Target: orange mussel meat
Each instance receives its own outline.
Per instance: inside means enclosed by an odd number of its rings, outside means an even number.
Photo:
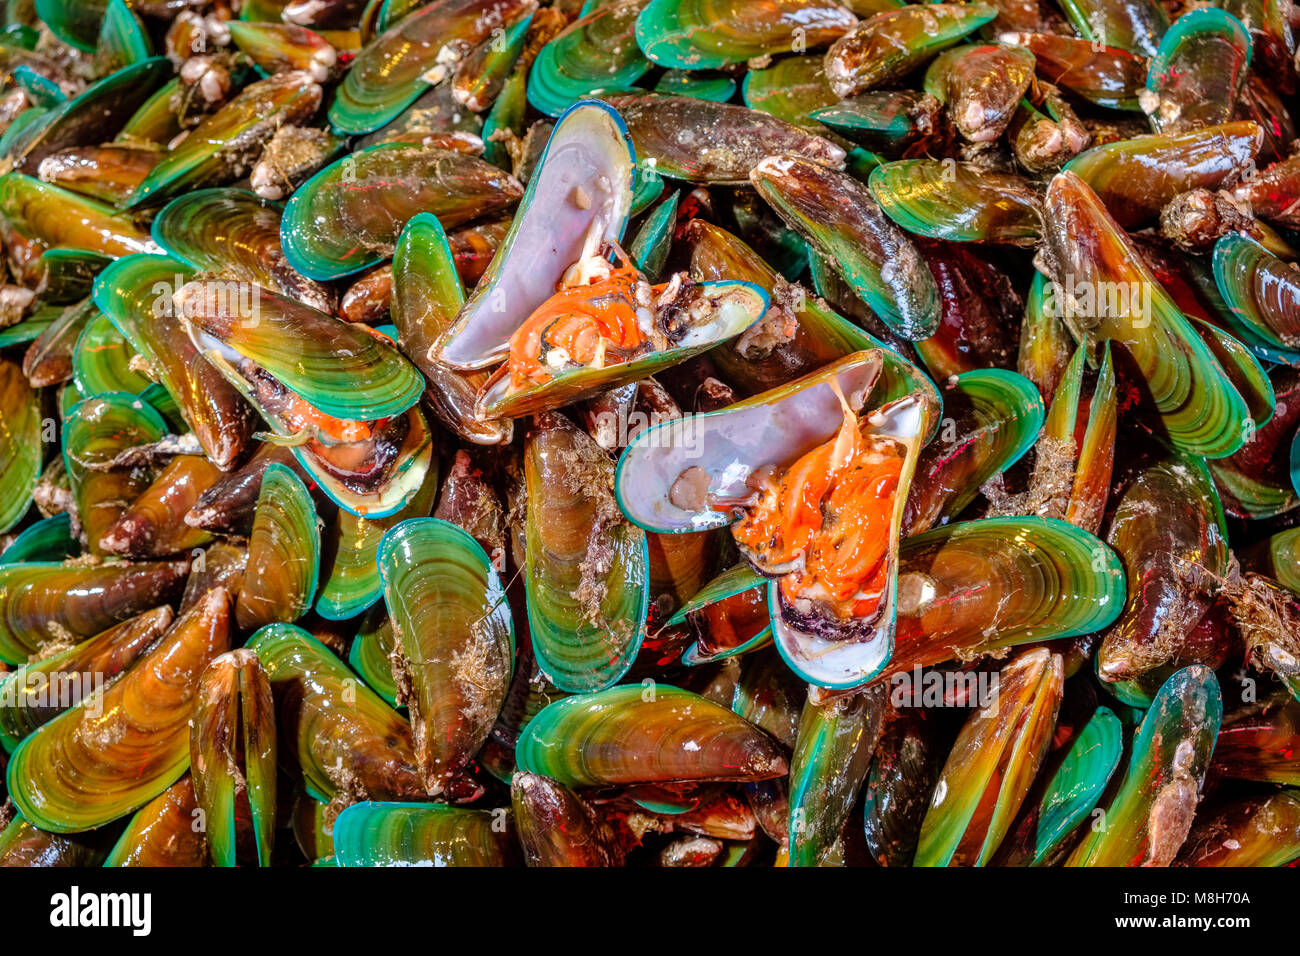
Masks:
[[[804,455],[778,478],[773,475],[760,476],[758,500],[732,529],[736,541],[762,571],[783,574],[780,586],[786,601],[811,600],[830,607],[839,618],[871,619],[880,612],[888,586],[890,527],[905,457],[905,448],[895,440],[865,433],[856,417],[846,409],[845,423],[834,438]]]

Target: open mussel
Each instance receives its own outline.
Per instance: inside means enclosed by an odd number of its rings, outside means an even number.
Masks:
[[[769,598],[777,644],[790,666],[813,684],[848,688],[865,682],[886,663],[892,646],[899,528],[918,453],[934,422],[938,404],[932,395],[920,391],[877,407],[871,396],[883,365],[880,351],[854,354],[811,376],[708,415],[663,423],[641,433],[620,458],[616,494],[626,515],[649,531],[676,533],[732,524],[732,534],[746,559],[772,581]]]
[[[743,281],[696,282],[682,272],[666,281],[652,286],[615,243],[582,253],[553,296],[542,303],[511,335],[506,362],[483,383],[475,402],[475,415],[485,420],[546,412],[649,376],[745,332],[767,312],[770,299],[761,288]],[[605,256],[614,256],[613,266]]]
[[[572,265],[607,241],[621,242],[632,204],[636,159],[626,127],[616,111],[599,101],[582,101],[569,108],[557,121],[502,245],[455,321],[432,348],[431,357],[455,369],[474,370],[493,366],[508,354],[510,338],[529,316],[549,298]]]

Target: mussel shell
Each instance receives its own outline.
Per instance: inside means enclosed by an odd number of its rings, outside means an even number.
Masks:
[[[813,49],[830,44],[858,22],[852,12],[832,0],[777,0],[771,3],[753,4],[738,0],[652,0],[636,20],[636,41],[649,60],[661,66],[690,70],[718,68],[774,54]]]
[[[986,3],[938,3],[908,6],[880,13],[861,21],[832,44],[825,57],[825,72],[832,90],[842,98],[875,88],[890,85],[966,35],[994,19],[998,9]]]
[[[1292,25],[1287,8],[1275,0],[1224,0],[1219,6],[1237,18],[1250,31],[1257,74],[1264,78],[1282,94],[1289,95],[1295,92],[1296,80],[1294,61],[1296,46]]]
[[[1247,405],[1203,341],[1141,261],[1132,242],[1107,212],[1098,197],[1076,173],[1066,170],[1054,178],[1048,188],[1045,217],[1047,244],[1056,262],[1056,281],[1066,297],[1054,296],[1054,306],[1079,339],[1086,334],[1089,344],[1109,339],[1124,346],[1173,445],[1186,453],[1219,459],[1233,453],[1244,443],[1243,423],[1249,420]],[[1091,298],[1092,308],[1083,307]]]
[[[320,530],[314,504],[306,486],[293,470],[273,462],[264,474],[250,538],[248,562],[236,603],[236,618],[241,629],[254,630],[272,623],[291,623],[310,610],[319,580],[320,556]]]
[[[224,587],[233,594],[238,594],[247,562],[247,545],[242,543],[219,542],[196,554],[192,563],[191,572],[186,582],[179,609],[182,614],[203,599],[207,592],[216,586]]]
[[[105,555],[103,537],[132,501],[148,487],[154,476],[146,466],[116,467],[110,464],[117,456],[133,447],[158,442],[167,432],[166,423],[154,409],[134,396],[124,393],[110,392],[83,399],[68,411],[64,425],[63,455],[80,522],[92,554]]]
[[[31,824],[18,811],[0,833],[0,867],[92,867],[100,864],[104,854],[102,838],[96,834],[83,837],[52,833]]]
[[[1030,182],[1016,175],[991,171],[970,163],[955,163],[946,160],[914,159],[887,163],[877,167],[870,173],[869,186],[881,209],[897,224],[911,233],[942,240],[1003,242],[1020,245],[1034,245],[1042,236],[1041,202],[1037,191]]]
[[[633,263],[653,284],[665,279],[664,270],[674,237],[680,192],[674,190],[648,213],[626,250]]]
[[[1203,867],[1286,866],[1300,856],[1300,793],[1293,789],[1283,789],[1272,793],[1248,796],[1226,803],[1198,816],[1178,858],[1179,865]]]
[[[190,425],[209,459],[222,470],[230,470],[240,458],[253,432],[253,412],[235,388],[197,352],[172,304],[172,296],[189,277],[189,269],[179,261],[165,256],[129,256],[105,269],[96,280],[94,301],[142,357],[178,405],[186,422]]]
[[[640,165],[660,175],[696,183],[748,185],[750,171],[766,156],[779,154],[799,156],[830,166],[843,165],[844,150],[830,141],[770,115],[733,104],[720,103],[683,96],[629,96],[609,95],[604,98],[617,109],[629,132]]]
[[[432,462],[433,450],[431,433],[418,404],[413,404],[400,416],[361,423],[369,435],[352,441],[341,441],[297,417],[293,407],[294,399],[288,387],[253,363],[243,362],[236,368],[221,350],[215,349],[205,352],[209,364],[258,412],[274,431],[270,440],[288,443],[301,467],[331,500],[346,511],[359,517],[382,518],[404,509],[421,488]],[[319,410],[310,409],[312,415],[323,415]]]
[[[276,728],[271,688],[255,652],[242,647],[215,658],[199,676],[189,743],[195,801],[204,813],[209,850],[216,866],[235,866],[240,806],[246,800],[250,817],[243,824],[251,828],[258,865],[269,866],[274,836],[276,800]]]
[[[930,379],[911,362],[882,341],[831,310],[826,303],[797,286],[791,288],[753,249],[726,231],[700,219],[692,219],[682,236],[690,244],[692,277],[702,281],[732,278],[752,282],[766,291],[774,306],[756,328],[762,328],[769,318],[790,316],[797,325],[792,338],[766,351],[766,346],[746,348],[741,339],[722,344],[708,355],[742,396],[749,396],[787,384],[790,380],[810,374],[836,360],[863,350],[880,349],[883,359],[877,391],[882,402],[933,387]]]
[[[1257,703],[1249,704],[1229,713],[1223,721],[1220,736],[1214,741],[1213,768],[1217,774],[1229,778],[1295,786],[1300,785],[1300,771],[1294,758],[1297,739],[1300,735],[1300,702],[1284,692],[1277,692]]]
[[[185,776],[136,812],[104,862],[105,867],[203,867],[209,862],[205,832],[195,826],[197,804],[191,777]]]
[[[36,15],[60,40],[84,52],[94,52],[101,25],[109,0],[33,0]]]
[[[1242,557],[1247,567],[1259,570],[1272,577],[1289,590],[1300,593],[1300,528],[1291,528],[1272,535],[1267,540],[1250,548]],[[0,558],[9,561],[7,550]],[[11,550],[18,545],[16,541]]]
[[[303,121],[316,112],[320,102],[321,90],[306,73],[295,72],[275,75],[251,84],[194,128],[181,144],[169,152],[150,172],[123,205],[127,210],[155,206],[196,187],[221,184],[235,178],[246,168],[241,162],[281,126]]]
[[[1189,456],[1167,455],[1143,468],[1116,500],[1106,540],[1123,558],[1129,590],[1123,613],[1105,637],[1096,657],[1099,673],[1105,681],[1133,680],[1155,667],[1180,660],[1181,638],[1192,631],[1208,609],[1209,598],[1187,587],[1188,575],[1201,571],[1223,576],[1228,570],[1227,529],[1210,474],[1202,462]]]
[[[648,686],[635,685],[610,688],[599,693],[570,696],[546,706],[525,727],[515,748],[518,770],[548,776],[569,787],[685,782],[763,780],[784,775],[788,766],[779,746],[763,732],[725,708],[680,688],[659,683]]]
[[[1027,46],[1036,56],[1038,73],[1051,83],[1056,84],[1094,104],[1111,109],[1134,110],[1139,109],[1139,95],[1147,75],[1146,59],[1121,49],[1104,45],[1080,38],[1052,33],[1002,33],[998,38],[1001,42]]]
[[[14,167],[35,174],[43,159],[66,148],[107,142],[148,98],[171,77],[172,69],[166,58],[156,57],[124,68],[90,85],[84,92],[53,109],[43,118],[41,131],[26,143],[15,159]]]
[[[794,749],[808,691],[807,686],[789,670],[774,649],[767,648],[747,657],[743,663],[741,676],[736,686],[731,703],[732,711],[771,735],[790,751]],[[783,815],[779,832],[773,838],[779,841],[785,839],[786,819]]]
[[[633,664],[642,641],[649,599],[646,535],[619,514],[611,493],[613,467],[603,449],[561,415],[547,415],[537,421],[526,438],[524,467],[527,492],[525,576],[529,625],[538,667],[561,690],[577,692],[598,691],[617,683]]]
[[[492,42],[481,44],[461,61],[452,80],[454,98],[475,112],[482,112],[492,104],[507,80],[516,70],[532,28],[533,14],[529,13],[494,37]],[[554,11],[547,11],[555,14],[554,20],[546,20],[548,35],[561,29],[564,23],[563,16]]]
[[[343,806],[363,794],[382,799],[417,799],[426,795],[416,766],[410,725],[319,642],[295,625],[274,624],[260,630],[245,645],[256,652],[271,683],[279,719],[279,753],[281,766],[300,776],[323,801],[337,797]]]
[[[1021,814],[1021,822],[1004,843],[1004,852],[1009,844],[1023,842],[1023,847],[1015,847],[1024,855],[1010,858],[1028,865],[1044,865],[1054,860],[1058,853],[1069,846],[1069,838],[1091,817],[1095,807],[1103,796],[1123,753],[1123,730],[1120,720],[1107,707],[1097,707],[1093,715],[1074,740],[1045,787],[1038,802]]]
[[[1234,181],[1251,166],[1262,142],[1262,129],[1254,123],[1238,121],[1184,132],[1135,137],[1094,147],[1076,156],[1063,169],[1077,175],[1097,193],[1112,218],[1127,230],[1153,222],[1164,207],[1179,194],[1198,188],[1214,190]]]
[[[1227,122],[1232,119],[1250,67],[1252,50],[1251,36],[1236,17],[1215,6],[1191,10],[1179,17],[1161,40],[1148,71],[1147,89],[1157,94],[1159,101],[1150,116],[1156,132],[1174,133]]]
[[[1295,435],[1300,416],[1300,373],[1290,366],[1274,366],[1269,378],[1275,398],[1276,412],[1270,420],[1251,435],[1251,440],[1231,456],[1208,463],[1221,503],[1228,514],[1243,518],[1267,518],[1288,512],[1300,505],[1300,491],[1296,487]]]
[[[352,805],[339,814],[333,828],[334,858],[338,866],[375,866],[494,867],[518,865],[520,851],[507,810],[462,809],[434,803],[393,803],[363,802]]]
[[[205,531],[187,525],[183,519],[200,495],[218,480],[221,474],[203,455],[176,455],[161,471],[151,485],[144,490],[107,530],[100,543],[105,551],[133,558],[161,557],[191,551],[208,543],[212,539]]]
[[[333,620],[350,619],[365,611],[383,596],[383,588],[377,561],[382,539],[389,530],[405,520],[426,517],[432,509],[438,482],[437,468],[431,467],[420,490],[405,508],[386,518],[368,519],[340,510],[331,526],[326,528],[322,559],[323,578],[315,606],[316,612],[322,617]]]
[[[1170,865],[1188,833],[1220,725],[1223,699],[1213,671],[1199,664],[1177,671],[1164,683],[1134,736],[1128,767],[1117,792],[1105,808],[1105,826],[1088,829],[1065,863],[1070,866]]]
[[[808,114],[810,118],[829,127],[836,133],[876,154],[892,159],[899,158],[912,146],[936,132],[931,128],[938,119],[939,103],[927,93],[907,90],[886,90],[864,93],[812,111]]]
[[[899,606],[894,651],[886,676],[956,658],[967,659],[1007,646],[1092,633],[1111,624],[1123,608],[1125,578],[1119,558],[1096,537],[1064,521],[1030,516],[1018,518],[989,518],[946,525],[905,540],[899,552]]]
[[[816,866],[829,853],[850,813],[866,775],[880,736],[886,696],[883,688],[876,687],[845,699],[833,699],[821,705],[808,699],[802,711],[790,769],[788,849],[790,866]]]
[[[72,359],[73,382],[80,393],[87,396],[94,396],[106,392],[121,392],[138,395],[152,384],[148,378],[130,366],[137,353],[107,317],[96,310],[89,314],[73,348]]]
[[[187,525],[216,533],[246,537],[251,531],[258,493],[265,470],[273,462],[295,467],[296,463],[292,450],[273,442],[261,442],[252,456],[238,468],[225,474],[219,480],[200,495],[184,518]]]
[[[817,132],[821,132],[821,124],[811,115],[816,111],[833,106],[840,98],[831,90],[825,75],[822,55],[784,57],[767,67],[748,69],[741,87],[742,97],[747,107],[767,113],[785,121]]]
[[[0,330],[0,348],[31,343],[38,339],[57,319],[64,309],[58,305],[44,305],[18,322]]]
[[[1036,60],[1032,52],[1022,47],[999,44],[959,46],[945,51],[931,63],[924,80],[924,88],[947,106],[948,113],[960,134],[973,144],[996,141],[1008,127],[1021,100],[1034,78]]]
[[[156,244],[128,218],[120,216],[110,207],[98,201],[15,171],[0,176],[0,212],[8,229],[12,230],[21,238],[42,248],[65,246],[113,257],[158,251]]]
[[[526,89],[528,103],[545,115],[558,117],[576,101],[599,92],[629,88],[652,67],[633,38],[635,22],[648,0],[620,0],[616,2],[599,4],[569,25],[540,50],[529,71]]]
[[[425,385],[419,373],[387,337],[251,283],[219,279],[195,279],[176,292],[176,308],[189,328],[196,347],[204,354],[232,352],[260,367],[313,407],[331,417],[347,421],[371,421],[400,415],[418,402]]]
[[[179,116],[171,109],[172,99],[180,95],[183,87],[179,75],[168,81],[143,103],[133,115],[121,128],[114,140],[118,144],[151,143],[163,148],[181,132]]]
[[[1158,0],[1128,0],[1118,3],[1109,3],[1102,0],[1063,0],[1061,6],[1079,34],[1090,42],[1122,49],[1139,55],[1154,56],[1169,25],[1169,16]]]
[[[329,109],[329,120],[337,132],[348,134],[368,133],[383,127],[402,113],[429,86],[423,78],[445,48],[451,54],[453,63],[478,44],[491,39],[494,29],[505,28],[536,10],[535,0],[436,0],[403,17],[392,16],[390,25],[365,44],[352,63]]]
[[[955,518],[976,496],[980,487],[993,476],[1016,463],[1038,439],[1044,419],[1043,401],[1032,383],[1017,373],[1001,369],[980,369],[960,374],[942,393],[946,417],[937,437],[922,449],[912,481],[903,521],[903,536],[913,535]]]
[[[1287,349],[1300,348],[1300,272],[1291,264],[1272,255],[1255,240],[1237,233],[1229,233],[1215,242],[1213,265],[1216,283],[1225,303],[1235,316],[1255,334],[1270,344]]]
[[[566,270],[581,257],[587,237],[621,242],[633,200],[636,158],[628,132],[617,112],[600,101],[582,100],[559,118],[525,192],[507,235],[467,303],[430,353],[433,358],[455,369],[472,370],[488,367],[506,356],[510,336],[554,291]]]
[[[1095,535],[1101,526],[1110,492],[1110,481],[1114,465],[1118,399],[1117,386],[1111,352],[1107,347],[1088,407],[1089,413],[1082,440],[1078,442],[1078,451],[1074,465],[1074,476],[1063,518]],[[1076,431],[1068,432],[1069,441],[1075,441]],[[1076,403],[1074,428],[1077,428],[1077,407]],[[1073,398],[1077,404],[1078,397],[1075,391]]]
[[[521,772],[514,774],[510,785],[515,824],[526,863],[533,867],[566,866],[616,866],[622,864],[622,852],[611,829],[580,796],[556,781],[542,775]]]
[[[1017,813],[1048,750],[1063,694],[1063,660],[1044,647],[1026,651],[1000,670],[994,702],[973,713],[960,732],[942,772],[922,825],[913,866],[985,865],[991,860]]]
[[[6,548],[0,552],[0,566],[24,562],[59,562],[80,553],[80,544],[72,537],[71,516],[65,512],[35,521],[15,536]]]
[[[19,363],[0,359],[0,534],[9,531],[20,521],[30,506],[32,493],[40,476],[42,461],[40,394],[30,385]]]
[[[280,239],[281,206],[261,200],[251,192],[231,187],[192,191],[172,201],[159,212],[152,224],[152,237],[166,252],[196,271],[220,274],[223,279],[239,279],[277,292],[324,312],[332,312],[335,306],[333,293],[294,271],[285,258]]]
[[[869,190],[847,173],[838,172],[797,156],[764,158],[749,174],[755,188],[789,227],[799,233],[825,261],[851,285],[854,291],[899,335],[913,340],[927,338],[935,332],[940,316],[938,292],[933,278],[920,255],[906,235],[886,217]]]
[[[523,187],[511,176],[487,162],[464,153],[402,141],[377,144],[347,155],[319,172],[297,189],[285,208],[281,223],[281,240],[286,258],[297,271],[316,280],[329,280],[354,273],[391,256],[403,228],[411,217],[423,211],[435,214],[445,229],[503,210],[524,195]]]
[[[399,345],[425,376],[434,409],[440,419],[464,439],[481,444],[497,444],[510,439],[510,423],[485,423],[474,417],[473,408],[476,395],[486,380],[486,376],[456,372],[430,358],[429,351],[441,334],[446,331],[463,305],[465,297],[445,231],[434,216],[422,212],[410,220],[399,239],[394,257],[391,315],[398,332]]]
[[[5,674],[0,689],[0,744],[9,753],[29,734],[88,695],[76,692],[99,683],[101,687],[117,678],[166,631],[173,617],[170,607],[164,605],[132,618],[70,648],[19,668],[11,674]]]
[[[390,618],[384,605],[378,604],[373,606],[363,619],[360,629],[353,641],[349,652],[348,663],[378,695],[394,707],[399,706],[397,699],[397,686],[393,676],[390,658],[396,646],[396,640]]]
[[[691,620],[704,619],[703,627],[707,631],[713,618],[706,617],[706,609],[746,594],[752,594],[762,612],[764,622],[752,636],[733,646],[719,646],[707,632],[682,654],[683,663],[694,666],[739,655],[766,645],[771,639],[771,627],[767,621],[765,579],[746,562],[742,562],[714,577],[682,605],[663,625],[664,629],[680,626]],[[740,623],[749,624],[749,616],[744,616]],[[754,611],[752,607],[746,604],[745,611]]]
[[[875,751],[863,788],[863,828],[867,847],[876,863],[886,867],[903,867],[911,865],[916,849],[920,828],[941,770],[943,755],[936,731],[936,721],[920,710],[896,710],[890,714]]]
[[[100,29],[95,55],[95,63],[101,72],[112,72],[147,60],[151,53],[150,40],[139,18],[123,0],[109,0]]]
[[[514,657],[514,625],[502,581],[482,547],[462,528],[434,517],[404,520],[384,536],[377,559],[399,655],[393,655],[394,678],[411,715],[416,754],[429,794],[441,793],[451,778],[460,773],[483,744],[501,708],[510,682]]]
[[[46,111],[47,115],[56,112],[57,108],[69,102],[70,98],[58,82],[40,73],[31,65],[23,63],[13,67],[12,77],[14,84],[22,90],[27,101],[34,105],[36,109]],[[42,131],[33,133],[33,137],[41,135]],[[31,138],[27,138],[24,142],[24,149]]]
[[[1247,405],[1251,421],[1257,430],[1272,420],[1276,404],[1276,397],[1270,380],[1261,361],[1243,341],[1228,331],[1199,317],[1189,316],[1190,321]]]
[[[297,24],[261,23],[237,20],[226,23],[233,45],[252,60],[259,69],[268,74],[297,70],[305,71],[315,82],[324,82],[330,78],[338,61],[338,53],[320,34]]]
[[[118,623],[176,598],[183,587],[189,561],[161,561],[130,564],[103,563],[95,566],[67,566],[52,562],[31,562],[0,566],[0,658],[11,664],[22,665],[44,644],[71,636],[77,639],[89,638]]]
[[[735,80],[721,72],[714,73],[706,71],[694,72],[687,70],[667,70],[656,83],[655,92],[665,95],[680,95],[722,103],[730,101],[736,91],[737,85]]]
[[[218,587],[199,606],[177,619],[165,636],[119,682],[42,726],[19,745],[10,759],[7,776],[10,796],[28,818],[44,829],[60,832],[76,832],[100,827],[134,810],[161,794],[184,773],[189,760],[188,727],[200,673],[209,661],[228,647],[231,633],[230,595]]]

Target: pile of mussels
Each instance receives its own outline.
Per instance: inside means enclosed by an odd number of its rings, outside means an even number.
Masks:
[[[1300,158],[1294,120],[1298,11],[1288,0],[1022,0],[925,4],[880,0],[9,0],[0,32],[0,533],[0,739],[6,771],[0,865],[1285,865],[1300,857]]]

